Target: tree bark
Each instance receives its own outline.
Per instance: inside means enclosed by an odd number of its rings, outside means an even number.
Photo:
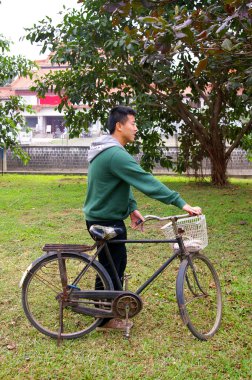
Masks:
[[[220,162],[216,160],[213,160],[211,163],[211,179],[213,184],[219,186],[226,186],[228,183],[226,171],[227,170],[227,166],[226,162]]]
[[[211,178],[214,185],[220,186],[224,186],[228,184],[227,175],[227,161],[225,153],[226,149],[225,143],[226,144],[223,134],[222,128],[219,124],[220,121],[222,108],[224,104],[224,97],[220,86],[214,84],[215,92],[215,96],[212,102],[212,116],[210,122],[210,134],[211,146],[209,150],[208,150],[211,162]]]
[[[218,147],[213,147],[213,149],[210,153],[211,169],[211,180],[214,185],[220,186],[224,186],[228,184],[227,171],[227,162],[228,162],[225,157],[225,147],[222,148],[224,149],[218,149]]]

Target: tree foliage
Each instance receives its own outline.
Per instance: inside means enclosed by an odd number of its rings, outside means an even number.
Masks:
[[[226,184],[226,167],[233,149],[241,145],[244,138],[251,133],[252,127],[251,109],[252,89],[252,53],[251,49],[252,13],[251,3],[238,0],[204,1],[138,0],[105,1],[101,0],[87,1],[83,0],[81,10],[62,11],[62,22],[54,26],[49,16],[27,31],[27,40],[42,43],[42,52],[48,48],[54,53],[52,61],[58,64],[69,64],[69,70],[48,74],[42,82],[37,82],[35,89],[43,97],[50,88],[61,97],[60,111],[64,107],[66,120],[71,136],[77,135],[84,127],[98,119],[104,124],[109,110],[115,104],[131,104],[138,110],[139,142],[134,146],[135,152],[139,151],[141,140],[144,154],[142,160],[145,166],[151,168],[158,159],[164,167],[171,165],[170,158],[165,156],[163,137],[174,133],[176,123],[182,123],[180,169],[185,170],[190,166],[197,167],[202,157],[209,157],[212,167],[212,182],[218,184]],[[74,107],[81,104],[91,107],[75,112]]]
[[[0,148],[10,149],[25,162],[27,162],[28,158],[27,154],[22,149],[19,143],[18,136],[21,129],[27,127],[23,115],[24,111],[32,112],[31,106],[26,105],[22,98],[18,96],[10,96],[7,100],[0,102]],[[27,60],[21,56],[16,56],[18,57],[8,55],[10,42],[0,35],[0,86],[6,86],[18,76],[23,76],[32,75],[31,70],[34,65],[32,61]]]

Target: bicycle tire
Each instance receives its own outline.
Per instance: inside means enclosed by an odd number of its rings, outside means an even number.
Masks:
[[[25,313],[28,319],[33,326],[42,333],[53,338],[58,338],[60,325],[59,323],[60,305],[56,296],[62,292],[62,286],[59,272],[58,259],[57,254],[48,254],[36,261],[25,277],[22,287],[22,305]],[[97,318],[74,312],[70,306],[63,308],[63,323],[64,329],[60,336],[63,339],[69,339],[78,338],[90,332],[100,325],[103,319]],[[94,290],[96,281],[100,280],[104,290],[113,290],[113,284],[107,272],[99,262],[94,261],[77,285],[82,290]],[[66,270],[69,284],[75,279],[85,265],[90,263],[90,257],[84,254],[72,253],[62,253],[62,258],[66,266]],[[81,299],[77,302],[80,306]]]
[[[201,254],[197,253],[192,253],[189,258],[185,258],[181,263],[178,274],[176,284],[176,295],[181,317],[184,323],[195,337],[196,337],[200,340],[208,340],[215,334],[220,326],[222,315],[222,300],[220,283],[216,272],[212,264],[208,258]],[[194,268],[199,284],[198,286],[192,267]]]

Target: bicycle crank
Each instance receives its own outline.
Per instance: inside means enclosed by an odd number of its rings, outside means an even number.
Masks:
[[[143,306],[143,304],[141,298],[137,295],[133,293],[128,292],[124,292],[124,293],[118,296],[113,300],[112,305],[112,311],[114,315],[115,316],[121,318],[131,318],[133,317],[140,312]]]

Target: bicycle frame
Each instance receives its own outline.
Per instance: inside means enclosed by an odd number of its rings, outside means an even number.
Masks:
[[[178,229],[175,221],[182,216],[178,216],[171,219],[175,236],[174,239],[147,239],[134,240],[130,239],[110,240],[103,239],[96,242],[92,248],[96,248],[94,255],[90,256],[90,261],[80,272],[71,284],[67,284],[67,277],[64,263],[60,252],[57,252],[61,280],[63,291],[63,296],[66,303],[68,297],[72,294],[75,298],[82,299],[94,299],[106,301],[107,297],[112,300],[125,293],[129,293],[138,296],[167,268],[176,257],[182,258],[188,255],[187,251],[184,244],[182,235]],[[109,244],[122,244],[120,243],[126,244],[135,243],[133,244],[157,243],[163,243],[167,244],[176,243],[178,244],[179,249],[174,252],[172,256],[165,261],[135,292],[128,292],[128,290],[124,290],[115,267],[109,248]],[[104,248],[106,256],[111,268],[112,274],[116,283],[117,290],[101,290],[83,291],[77,286],[80,280],[92,265],[97,258],[99,254]],[[95,311],[85,307],[75,307],[75,311],[97,317],[112,317],[111,312],[100,310],[97,308]],[[146,216],[152,219],[154,216]]]
[[[137,295],[141,294],[143,290],[163,272],[166,268],[176,257],[186,255],[186,250],[184,245],[182,236],[179,232],[176,222],[177,220],[185,217],[185,215],[176,215],[178,216],[160,218],[152,215],[148,215],[145,217],[145,221],[154,219],[163,220],[169,220],[172,222],[173,228],[175,235],[174,239],[153,239],[130,240],[126,239],[120,240],[102,240],[97,243],[97,251],[91,259],[90,263],[80,273],[73,283],[73,285],[77,285],[78,281],[97,257],[99,253],[102,249],[105,249],[106,256],[111,267],[119,291],[123,291],[122,285],[117,272],[108,247],[111,244],[116,244],[123,243],[127,244],[132,243],[142,243],[140,244],[149,243],[177,243],[179,247],[178,253],[177,251],[157,269],[150,278],[145,281],[135,293]]]
[[[105,241],[99,245],[97,250],[91,260],[89,265],[83,269],[73,283],[73,285],[76,285],[81,277],[96,258],[101,250],[105,248],[106,256],[111,266],[114,277],[115,277],[117,286],[118,286],[119,292],[123,291],[122,285],[118,275],[110,253],[108,245],[112,244],[116,244],[123,243],[127,244],[134,243],[138,244],[153,243],[178,243],[180,248],[179,252],[176,252],[169,258],[146,280],[134,293],[138,295],[142,293],[142,291],[156,279],[171,263],[176,257],[181,256],[185,254],[185,250],[182,238],[183,237],[179,236],[175,239],[155,240],[113,240]]]

